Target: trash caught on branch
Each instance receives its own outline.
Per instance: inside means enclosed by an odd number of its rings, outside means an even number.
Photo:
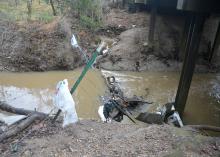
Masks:
[[[56,107],[62,111],[64,115],[63,122],[63,127],[64,127],[72,123],[76,123],[78,120],[78,118],[75,107],[75,103],[73,99],[71,93],[70,95],[70,91],[68,87],[68,83],[67,79],[62,80],[64,81],[60,81],[57,83],[56,90],[56,94],[54,99],[54,103]]]

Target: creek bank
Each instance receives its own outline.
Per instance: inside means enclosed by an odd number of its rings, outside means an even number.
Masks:
[[[1,143],[1,154],[4,156],[44,156],[48,155],[57,156],[70,156],[74,154],[74,156],[84,156],[82,155],[91,156],[129,156],[131,155],[136,156],[140,155],[157,156],[164,156],[168,155],[181,156],[218,156],[220,153],[220,139],[218,138],[202,136],[193,131],[188,128],[178,129],[180,128],[174,128],[168,125],[143,125],[145,126],[138,125],[114,123],[110,124],[103,123],[91,120],[82,120],[75,125],[70,126],[63,129],[58,122],[54,125],[45,124],[47,125],[40,124],[32,126],[29,130],[33,130],[21,143],[18,147],[18,152],[11,152],[9,145],[9,143]],[[11,139],[12,141],[16,141],[16,139]],[[23,134],[19,136],[22,138]],[[28,130],[24,131],[28,133]]]
[[[71,47],[66,41],[70,36],[69,27],[66,21],[58,18],[51,23],[47,24],[36,23],[28,24],[24,26],[24,24],[19,25],[12,22],[6,22],[2,20],[0,22],[0,30],[3,35],[2,41],[1,52],[0,66],[2,71],[42,71],[49,70],[66,69],[66,70],[75,68],[83,64],[78,54],[76,53],[71,53]]]
[[[83,28],[80,25],[77,16],[72,13],[69,13],[62,18],[58,17],[50,23],[44,24],[39,22],[23,23],[10,22],[0,19],[0,32],[3,36],[0,40],[2,44],[0,51],[0,71],[38,71],[61,70],[71,70],[84,65],[83,58],[77,50],[71,47],[70,40],[73,33],[77,36],[79,44],[85,51],[89,57],[102,39],[107,40],[110,46],[114,43],[110,50],[110,55],[97,61],[97,67],[109,70],[149,71],[181,71],[181,62],[183,55],[179,53],[179,46],[180,38],[183,27],[183,17],[160,15],[158,15],[155,33],[155,42],[154,47],[150,46],[147,39],[149,27],[149,13],[145,12],[140,12],[132,14],[120,9],[109,9],[109,11],[104,14],[103,21],[103,27],[97,30],[91,30]],[[201,43],[201,47],[199,53],[198,64],[196,70],[198,72],[214,72],[219,71],[219,68],[208,63],[205,59],[205,55],[208,50],[208,42],[205,36]]]
[[[154,46],[150,45],[148,40],[149,26],[149,14],[141,12],[132,14],[127,13],[122,10],[113,10],[106,16],[108,17],[105,23],[117,26],[126,28],[126,30],[116,37],[116,42],[110,51],[109,55],[98,62],[98,67],[104,69],[109,70],[124,71],[128,70],[129,71],[180,71],[182,67],[183,54],[179,52],[180,39],[183,29],[184,21],[184,17],[180,16],[158,15],[155,30],[155,37]],[[197,72],[215,72],[220,69],[211,64],[206,60],[205,56],[207,56],[208,46],[208,37],[205,31],[203,37],[201,41],[197,63],[195,70]]]

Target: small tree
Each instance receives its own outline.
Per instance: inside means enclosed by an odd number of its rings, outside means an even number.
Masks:
[[[54,16],[56,16],[56,11],[54,5],[53,0],[49,0],[53,13]]]
[[[17,7],[19,3],[19,0],[15,0],[15,6]]]
[[[32,19],[31,18],[32,8],[32,0],[27,0],[27,5],[28,13],[27,11],[28,16],[28,20]]]
[[[71,7],[72,9],[77,11],[78,14],[82,25],[87,26],[85,27],[91,28],[93,29],[97,27],[101,24],[102,18],[102,13],[101,0],[76,0],[72,3]]]
[[[50,3],[53,13],[53,15],[56,15],[60,13],[63,14],[68,9],[70,9],[76,13],[77,13],[78,16],[80,20],[81,25],[86,27],[89,28],[93,28],[91,29],[98,27],[102,22],[102,16],[103,18],[102,11],[102,0],[44,0],[45,2],[49,4]]]

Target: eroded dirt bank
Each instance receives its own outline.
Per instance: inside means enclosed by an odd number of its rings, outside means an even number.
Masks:
[[[182,61],[185,55],[179,51],[181,43],[181,38],[184,26],[184,16],[178,15],[160,14],[157,16],[155,29],[154,42],[153,46],[149,44],[148,38],[150,18],[150,14],[146,12],[130,14],[123,10],[112,10],[107,16],[107,20],[106,24],[108,24],[112,21],[111,25],[114,25],[126,28],[127,29],[115,38],[117,42],[111,49],[109,56],[99,61],[99,67],[110,70],[118,70],[141,71],[180,71],[182,66]],[[209,46],[210,42],[215,31],[215,27],[210,27],[210,26],[215,26],[215,22],[219,19],[212,18],[214,19],[208,19],[204,26],[204,30],[200,44],[196,68],[196,72],[211,72],[219,70],[218,64],[213,63],[210,64],[207,60],[210,51]]]
[[[1,42],[1,50],[0,69],[3,71],[39,71],[52,70],[63,69],[67,70],[75,68],[81,65],[82,61],[77,53],[72,50],[70,45],[67,41],[71,35],[70,27],[67,22],[63,19],[58,19],[48,24],[34,23],[24,26],[24,24],[16,24],[12,22],[0,21],[0,31],[2,35]]]
[[[174,128],[168,125],[154,125],[146,126],[116,123],[108,124],[90,120],[82,120],[77,124],[64,129],[59,127],[62,124],[58,123],[55,126],[38,124],[26,131],[29,135],[19,143],[17,152],[12,152],[9,145],[4,143],[0,144],[1,152],[2,156],[55,156],[216,156],[220,155],[220,139],[218,138],[202,136],[193,131],[186,131],[192,129],[186,128],[182,129]],[[24,133],[20,138],[25,135]],[[15,138],[13,142],[16,142]]]
[[[125,10],[115,9],[111,9],[104,14],[103,23],[103,27],[96,30],[83,29],[79,24],[77,17],[72,13],[67,14],[65,17],[55,19],[52,23],[45,24],[37,22],[32,22],[28,24],[9,22],[0,19],[0,32],[2,36],[0,40],[1,45],[0,50],[0,71],[37,71],[60,70],[70,70],[83,65],[84,63],[83,59],[79,52],[71,47],[70,40],[73,33],[77,35],[79,43],[86,52],[88,56],[91,56],[91,52],[97,47],[99,42],[104,39],[110,44],[115,43],[111,48],[109,55],[105,58],[98,60],[97,65],[100,68],[111,70],[122,70],[139,71],[143,70],[156,71],[179,71],[181,68],[181,61],[183,57],[179,52],[180,39],[184,23],[183,17],[179,16],[162,15],[158,15],[157,19],[155,35],[155,44],[152,48],[148,41],[149,19],[149,13],[145,12],[129,13]],[[196,70],[200,72],[213,71],[218,71],[218,66],[213,66],[206,61],[207,54],[209,51],[209,40],[203,35],[200,48],[197,68]],[[207,30],[207,34],[211,34]]]

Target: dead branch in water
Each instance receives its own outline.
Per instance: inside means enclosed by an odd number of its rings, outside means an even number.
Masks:
[[[2,101],[0,101],[0,110],[1,110],[12,113],[22,115],[26,115],[37,114],[43,116],[43,117],[47,115],[47,114],[40,112],[29,110],[23,109],[21,108],[17,108],[13,107]]]
[[[6,139],[16,135],[20,132],[22,131],[34,122],[36,121],[34,120],[41,120],[45,118],[45,116],[40,115],[35,113],[35,114],[32,115],[21,122],[15,127],[5,132],[0,135],[0,142],[1,142]]]
[[[207,125],[186,125],[195,129],[204,130],[211,131],[220,132],[220,127],[213,126]]]
[[[27,118],[18,124],[14,127],[5,132],[3,132],[0,136],[0,142],[1,142],[6,139],[16,135],[20,132],[27,128],[29,126],[37,120],[42,120],[46,118],[47,116],[47,114],[40,112],[28,110],[13,107],[4,102],[0,101],[0,109],[4,111],[6,111],[12,113],[23,115],[27,115],[29,117]]]

